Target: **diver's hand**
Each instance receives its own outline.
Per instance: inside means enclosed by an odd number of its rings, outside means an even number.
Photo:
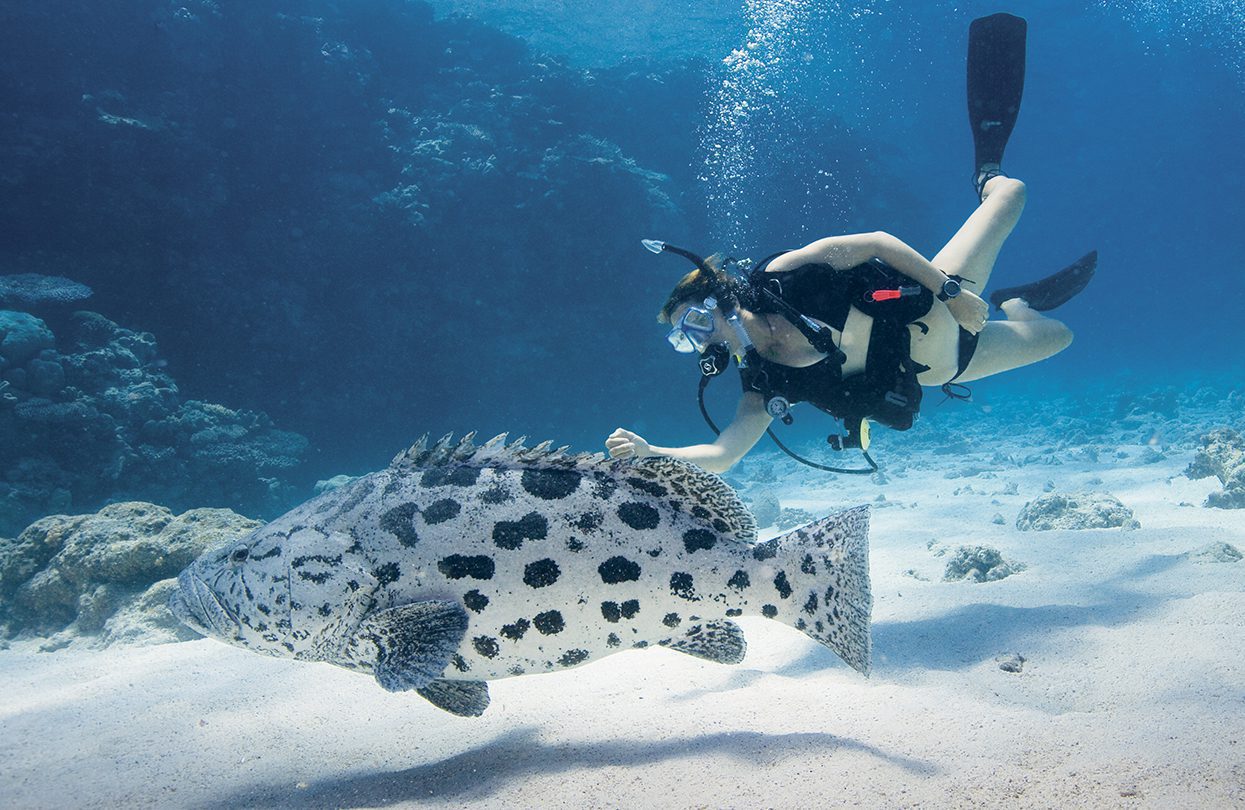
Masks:
[[[979,295],[967,290],[962,290],[958,296],[947,301],[946,306],[959,325],[972,334],[978,334],[983,328],[988,319],[988,305]]]
[[[637,434],[619,427],[606,439],[605,445],[611,458],[642,458],[655,455],[648,442]]]

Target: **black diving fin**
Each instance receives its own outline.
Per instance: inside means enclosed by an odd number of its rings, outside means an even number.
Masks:
[[[1033,310],[1048,311],[1065,303],[1087,286],[1096,271],[1097,261],[1097,251],[1093,250],[1072,264],[1050,276],[1030,284],[1001,289],[990,293],[989,300],[994,307],[1000,308],[1002,303],[1013,298],[1023,298]]]
[[[1025,19],[1004,12],[974,20],[970,25],[967,64],[967,91],[969,118],[975,146],[975,172],[979,175],[984,167],[991,167],[996,173],[1019,112],[1024,86],[1027,24]]]

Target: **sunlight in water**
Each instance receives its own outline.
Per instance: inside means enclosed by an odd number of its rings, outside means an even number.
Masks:
[[[796,43],[808,25],[810,6],[809,0],[745,0],[744,13],[749,28],[745,43],[727,56],[711,99],[702,140],[703,170],[699,179],[706,184],[708,205],[715,224],[714,238],[718,244],[738,247],[749,244],[748,187],[754,173],[758,143],[783,137],[783,124],[793,77],[787,66],[793,59],[801,58]]]

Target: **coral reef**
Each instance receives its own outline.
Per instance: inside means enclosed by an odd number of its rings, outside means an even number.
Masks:
[[[757,528],[764,528],[774,525],[780,517],[781,509],[778,498],[769,490],[763,490],[749,498],[749,505],[756,521]]]
[[[956,581],[968,578],[978,582],[996,581],[1023,570],[1025,566],[1021,563],[1015,563],[1005,560],[998,550],[987,546],[959,546],[952,553],[946,565],[944,581]]]
[[[1223,490],[1208,495],[1204,506],[1236,509],[1245,508],[1245,439],[1238,431],[1225,427],[1211,431],[1201,438],[1201,447],[1185,472],[1190,479],[1198,479],[1214,476],[1222,483]]]
[[[1225,542],[1214,542],[1188,554],[1193,561],[1201,563],[1232,563],[1241,561],[1244,555],[1234,546]]]
[[[247,534],[262,524],[224,509],[193,509],[177,516],[166,508],[147,503],[128,502],[109,505],[95,514],[48,516],[29,526],[16,540],[0,540],[0,622],[7,637],[22,634],[56,634],[52,647],[79,636],[91,636],[103,644],[119,641],[166,641],[190,637],[163,608],[161,596],[167,596],[170,580],[203,551]]]
[[[26,309],[48,304],[65,304],[78,302],[89,298],[93,293],[90,287],[61,276],[51,276],[33,273],[23,273],[0,276],[0,305]]]
[[[0,311],[0,449],[0,535],[13,535],[37,517],[54,512],[93,510],[111,499],[142,498],[182,509],[200,506],[226,506],[249,514],[272,515],[291,505],[298,496],[281,477],[298,463],[307,446],[300,435],[276,429],[266,415],[183,398],[158,354],[154,336],[125,329],[95,313],[75,312],[59,340],[43,321],[25,312]]]
[[[1022,531],[1070,530],[1106,528],[1138,528],[1141,524],[1133,518],[1133,511],[1108,492],[1088,492],[1065,494],[1051,492],[1025,504],[1017,517],[1016,528]]]

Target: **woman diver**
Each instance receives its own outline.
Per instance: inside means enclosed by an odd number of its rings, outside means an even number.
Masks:
[[[631,431],[619,427],[604,442],[611,458],[667,456],[689,461],[715,472],[725,472],[757,443],[775,417],[789,422],[788,405],[805,400],[843,421],[845,429],[840,445],[867,448],[867,420],[906,430],[918,412],[922,386],[941,386],[949,396],[963,396],[961,384],[1041,361],[1069,347],[1073,332],[1061,322],[1041,314],[1067,301],[1087,285],[1095,270],[1096,252],[1040,282],[994,292],[989,299],[1007,318],[992,321],[982,296],[1003,243],[1016,225],[1025,203],[1025,185],[1000,171],[1002,155],[1018,112],[1024,77],[1025,20],[1000,13],[974,21],[970,29],[968,64],[969,111],[976,151],[974,183],[981,204],[931,261],[896,237],[883,232],[828,237],[762,261],[743,281],[730,278],[718,263],[661,242],[646,241],[646,248],[684,255],[698,266],[673,289],[658,318],[673,326],[667,338],[677,351],[701,353],[702,373],[720,373],[732,354],[739,364],[744,389],[733,420],[711,444],[660,448]]]

